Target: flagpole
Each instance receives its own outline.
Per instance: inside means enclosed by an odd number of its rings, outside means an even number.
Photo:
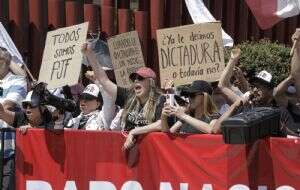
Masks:
[[[36,82],[36,80],[33,76],[25,63],[23,65],[25,70],[33,82]]]

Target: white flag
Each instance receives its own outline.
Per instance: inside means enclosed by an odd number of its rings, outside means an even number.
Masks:
[[[22,57],[12,40],[6,30],[1,22],[0,23],[0,47],[6,48],[9,53],[10,53],[12,57],[12,61],[20,65],[22,65],[24,62]]]
[[[195,23],[199,23],[212,22],[216,21],[216,20],[209,11],[206,7],[202,0],[185,0],[186,5],[193,21]],[[222,34],[223,42],[224,46],[233,46],[233,40],[222,28]]]

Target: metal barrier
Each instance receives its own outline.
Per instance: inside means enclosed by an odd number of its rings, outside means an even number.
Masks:
[[[17,130],[14,128],[0,128],[1,137],[0,152],[0,172],[1,170],[0,175],[0,189],[2,189],[3,183],[3,171],[4,165],[3,167],[4,161],[4,134],[7,132],[14,132]]]

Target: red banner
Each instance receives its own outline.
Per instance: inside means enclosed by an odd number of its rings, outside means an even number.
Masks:
[[[173,136],[162,133],[155,133],[144,136],[139,142],[137,147],[127,154],[121,149],[125,139],[122,134],[109,132],[73,131],[54,132],[39,130],[29,130],[26,135],[17,134],[16,163],[16,178],[17,190],[151,190],[253,190],[292,190],[300,189],[300,141],[293,139],[272,138],[258,141],[251,145],[228,145],[223,143],[222,135],[205,135]],[[134,166],[129,166],[133,161],[136,161]]]

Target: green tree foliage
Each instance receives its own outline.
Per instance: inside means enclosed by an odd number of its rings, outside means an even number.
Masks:
[[[241,55],[239,63],[239,67],[244,71],[248,73],[250,78],[254,76],[258,72],[265,70],[269,72],[274,76],[272,81],[274,85],[278,84],[288,76],[290,72],[290,64],[291,58],[289,54],[291,48],[285,46],[276,42],[271,42],[265,39],[258,41],[247,41],[235,46],[241,49]],[[226,63],[230,55],[230,49],[225,49],[225,57]]]

